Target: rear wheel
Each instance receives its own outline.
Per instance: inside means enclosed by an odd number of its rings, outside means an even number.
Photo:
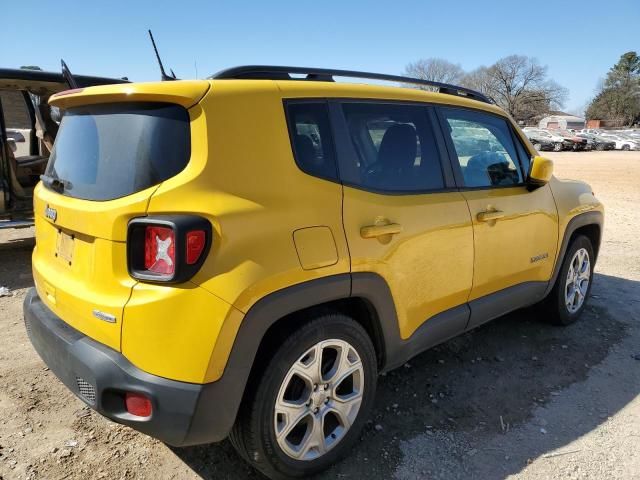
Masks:
[[[626,144],[622,146],[622,150],[624,151],[628,151],[630,150],[630,146],[627,144]]]
[[[553,151],[556,152],[562,151],[563,147],[561,143],[555,143],[553,146]]]
[[[542,148],[542,145],[539,143],[533,143],[533,146],[536,151],[540,152]]]
[[[575,238],[566,253],[555,286],[543,303],[547,315],[547,319],[552,323],[560,325],[568,325],[576,321],[583,311],[592,285],[594,256],[593,247],[590,241],[587,237],[580,235]]]
[[[345,455],[355,441],[372,407],[375,392],[377,369],[375,350],[365,330],[354,320],[341,314],[326,314],[308,323],[290,335],[277,350],[259,378],[254,378],[257,383],[244,402],[230,438],[232,443],[242,457],[270,478],[308,477],[325,469]]]

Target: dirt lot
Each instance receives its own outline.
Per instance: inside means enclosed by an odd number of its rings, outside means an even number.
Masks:
[[[514,313],[417,357],[404,367],[380,378],[375,411],[357,450],[322,478],[564,479],[573,478],[640,478],[640,234],[640,153],[553,153],[557,176],[586,179],[607,208],[606,229],[590,304],[582,320],[569,328],[548,327],[529,311]],[[57,479],[114,478],[244,479],[261,477],[243,464],[228,443],[177,450],[109,421],[88,410],[54,378],[31,348],[22,323],[21,304],[27,288],[32,285],[29,257],[33,242],[26,231],[0,233],[0,286],[10,287],[14,296],[0,298],[0,480],[19,478]]]

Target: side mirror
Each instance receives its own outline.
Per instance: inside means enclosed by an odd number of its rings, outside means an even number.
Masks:
[[[530,191],[543,186],[551,180],[553,173],[553,162],[549,159],[539,156],[534,156],[531,161],[530,172],[527,181],[527,185]]]

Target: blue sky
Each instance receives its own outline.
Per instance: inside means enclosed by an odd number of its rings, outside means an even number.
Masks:
[[[242,64],[277,64],[344,68],[400,74],[408,62],[427,57],[440,57],[461,65],[467,70],[493,63],[496,59],[514,53],[532,56],[548,67],[550,76],[571,91],[566,110],[580,108],[592,97],[599,81],[624,51],[640,50],[640,0],[584,1],[471,1],[443,2],[415,1],[274,1],[131,1],[85,2],[19,0],[2,4],[2,16],[0,66],[9,68],[32,63],[48,70],[58,70],[60,57],[64,58],[73,72],[111,76],[126,76],[135,81],[157,80],[159,75],[146,30],[152,28],[164,62],[182,78],[193,78],[197,75],[202,78],[224,68]]]

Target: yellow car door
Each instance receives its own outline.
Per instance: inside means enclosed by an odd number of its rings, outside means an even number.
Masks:
[[[452,170],[445,155],[446,151],[442,138],[433,133],[438,121],[430,107],[413,104],[353,100],[332,103],[332,116],[339,119],[336,135],[341,178],[344,185],[343,220],[351,258],[351,272],[372,272],[381,276],[389,286],[395,305],[402,339],[407,339],[426,321],[438,314],[461,306],[462,315],[452,315],[446,328],[450,335],[464,330],[468,319],[466,304],[472,285],[473,265],[473,236],[470,216],[464,196],[455,189]]]
[[[531,156],[507,119],[491,113],[459,108],[439,108],[439,114],[451,156],[456,181],[468,203],[473,223],[474,237],[474,265],[473,286],[469,299],[472,312],[470,327],[510,310],[542,295],[551,276],[558,242],[558,217],[555,203],[549,185],[532,190],[525,185]]]

